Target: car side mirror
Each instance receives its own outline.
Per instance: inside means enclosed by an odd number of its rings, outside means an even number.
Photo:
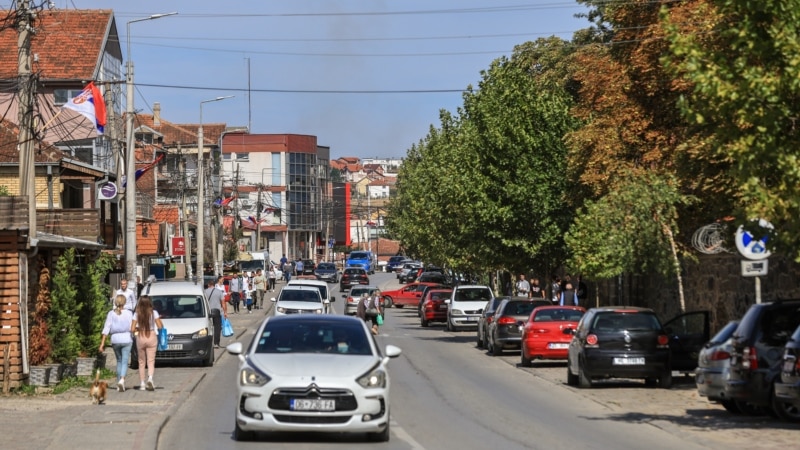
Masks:
[[[448,299],[443,302],[446,304],[450,304],[450,300]]]
[[[274,297],[273,296],[270,300],[272,301],[270,302],[276,302],[276,298]]]
[[[574,331],[576,331],[572,328],[566,328],[563,330],[563,334],[568,335],[574,335]]]

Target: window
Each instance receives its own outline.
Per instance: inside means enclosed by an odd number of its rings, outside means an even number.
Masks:
[[[77,96],[83,89],[54,89],[54,105],[61,106],[68,102],[71,99]]]
[[[237,161],[245,161],[249,160],[249,153],[236,153],[235,156]]]

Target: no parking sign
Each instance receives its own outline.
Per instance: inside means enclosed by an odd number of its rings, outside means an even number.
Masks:
[[[767,249],[768,233],[761,236],[754,236],[751,232],[744,229],[744,226],[740,226],[737,231],[735,237],[736,246],[740,253],[746,258],[750,260],[762,260],[768,258],[772,253]],[[758,219],[758,226],[763,229],[774,229],[773,225],[764,219]]]

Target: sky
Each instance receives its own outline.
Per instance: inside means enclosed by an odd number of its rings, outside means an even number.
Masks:
[[[316,135],[318,145],[330,147],[331,159],[347,156],[363,158],[405,158],[408,149],[426,137],[431,127],[438,128],[441,109],[455,114],[463,103],[462,92],[469,86],[476,86],[493,60],[511,54],[515,45],[554,35],[569,40],[574,32],[589,25],[585,18],[574,17],[587,9],[572,0],[314,0],[271,1],[211,0],[53,0],[56,9],[113,9],[125,60],[129,39],[136,87],[135,110],[151,115],[154,102],[160,103],[162,119],[175,123],[199,123],[201,102],[221,96],[235,97],[202,105],[203,123],[225,123],[229,126],[249,126],[252,133]],[[130,23],[152,15],[172,12],[178,15]]]

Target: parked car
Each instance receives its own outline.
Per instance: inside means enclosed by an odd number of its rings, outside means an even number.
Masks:
[[[425,300],[425,297],[428,291],[432,289],[442,289],[453,290],[450,286],[443,284],[433,284],[431,285],[427,285],[422,289],[421,296],[418,303],[417,308],[417,313],[418,317],[422,318],[422,312],[423,304]]]
[[[782,362],[781,377],[775,384],[775,394],[777,398],[786,401],[791,402],[795,408],[800,407],[800,326],[797,327],[785,346]]]
[[[422,264],[418,262],[406,262],[402,267],[396,271],[398,281],[404,282],[405,278],[409,271],[417,269],[422,268]]]
[[[416,281],[417,279],[425,270],[422,266],[412,268],[408,271],[403,274],[402,273],[399,281],[402,283],[411,283]]]
[[[521,366],[530,367],[533,360],[537,359],[554,360],[567,360],[568,350],[574,331],[585,312],[585,308],[574,306],[561,306],[549,304],[550,300],[535,300],[544,302],[550,305],[535,307],[522,329],[521,344]]]
[[[402,308],[406,306],[417,306],[420,302],[423,293],[426,288],[433,287],[445,287],[436,283],[412,283],[395,290],[383,291],[382,296],[386,307],[394,306],[396,308]]]
[[[301,274],[296,274],[299,275],[315,275],[315,271],[316,265],[315,261],[311,259],[306,259],[302,260],[303,265],[303,269]]]
[[[339,273],[338,269],[334,263],[326,262],[321,262],[315,267],[314,274],[318,280],[327,282],[332,283],[337,283],[339,279]]]
[[[164,281],[148,283],[143,289],[142,295],[149,295],[153,303],[153,307],[158,312],[169,337],[168,350],[156,352],[156,362],[194,362],[206,366],[212,366],[214,362],[213,339],[213,323],[210,310],[202,288],[199,283],[188,281]],[[138,354],[135,342],[131,349],[130,366],[134,369],[138,368]]]
[[[695,371],[695,380],[699,395],[707,398],[713,402],[719,402],[726,410],[736,413],[742,412],[735,400],[727,398],[724,391],[725,383],[729,368],[730,353],[732,347],[731,338],[740,321],[730,321],[715,335],[705,344],[698,357],[698,366]]]
[[[428,289],[423,297],[420,319],[420,323],[422,327],[428,327],[431,322],[446,322],[447,318],[447,307],[446,300],[449,299],[452,292],[450,289]]]
[[[448,319],[446,323],[448,332],[466,328],[475,328],[481,315],[482,310],[486,302],[494,298],[493,292],[488,286],[480,285],[462,285],[454,288],[451,297],[448,301]]]
[[[363,294],[368,294],[366,295],[371,296],[380,289],[376,286],[370,285],[355,285],[346,293],[342,296],[345,300],[345,309],[344,313],[347,315],[353,315],[357,314],[358,301],[361,299]]]
[[[340,292],[346,292],[354,285],[369,285],[369,280],[368,275],[365,269],[358,267],[346,267],[343,271],[340,280]]]
[[[761,303],[752,305],[741,319],[739,325],[733,334],[729,373],[725,388],[725,394],[733,400],[765,409],[770,409],[779,417],[785,420],[795,421],[800,420],[797,407],[776,395],[776,382],[780,379],[786,343],[800,323],[800,300],[787,300],[770,303]]]
[[[389,258],[389,259],[386,265],[386,272],[395,272],[399,269],[402,268],[405,263],[412,261],[408,258],[400,255],[396,255]]]
[[[435,272],[424,272],[417,278],[416,282],[424,282],[435,283],[450,286],[452,284],[449,278],[443,273],[433,271]]]
[[[699,354],[699,347],[695,349],[688,345],[670,349],[670,341],[685,339],[692,340],[690,336],[707,334],[708,311],[701,311],[683,314],[663,325],[653,310],[647,308],[619,306],[588,309],[579,323],[568,350],[567,384],[589,389],[595,379],[618,378],[643,378],[647,385],[669,389],[672,384],[672,359],[683,360],[690,358],[680,352]],[[682,333],[667,334],[669,324],[686,326]]]
[[[511,297],[496,297],[491,300],[487,301],[484,307],[480,311],[477,326],[477,348],[483,348],[487,340],[488,331],[488,327],[491,323],[497,307],[504,300]]]
[[[357,318],[338,315],[292,315],[288,316],[267,317],[260,325],[247,348],[240,342],[227,345],[227,352],[239,356],[239,367],[236,376],[231,378],[237,393],[233,438],[238,441],[252,440],[257,432],[291,432],[304,433],[325,432],[365,434],[371,440],[385,442],[390,439],[390,380],[387,362],[401,354],[401,348],[388,344],[383,352],[364,322]],[[309,385],[309,374],[315,374]]]
[[[300,314],[324,314],[325,308],[319,288],[314,286],[308,286],[286,285],[281,290],[278,297],[272,297],[271,300],[274,304],[273,311],[273,315],[277,316],[281,315]]]
[[[502,301],[498,306],[495,312],[493,319],[488,327],[487,338],[486,344],[490,353],[495,356],[501,355],[504,350],[508,348],[518,349],[521,345],[522,330],[535,307],[540,306],[551,305],[552,303],[543,299],[535,300],[524,297],[512,297]]]

